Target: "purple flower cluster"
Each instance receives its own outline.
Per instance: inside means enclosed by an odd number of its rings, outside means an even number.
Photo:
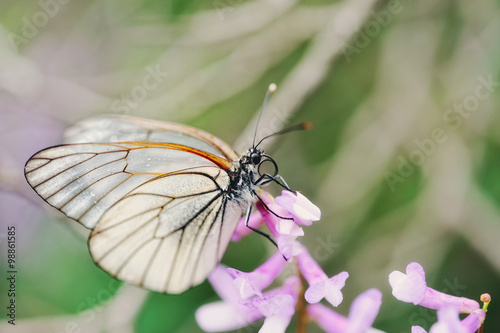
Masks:
[[[219,265],[209,277],[210,283],[222,300],[201,306],[196,313],[196,319],[201,328],[208,332],[228,331],[243,327],[264,319],[260,332],[285,332],[295,312],[299,298],[303,298],[307,303],[304,312],[327,332],[366,332],[373,322],[381,304],[381,292],[375,289],[368,290],[360,295],[354,300],[348,318],[344,317],[319,302],[325,298],[334,308],[343,301],[342,290],[349,275],[343,271],[332,277],[328,277],[304,246],[297,241],[297,237],[305,235],[302,226],[309,226],[320,219],[321,213],[319,209],[300,193],[284,190],[280,196],[273,198],[266,192],[260,192],[263,203],[257,203],[258,211],[250,216],[249,225],[256,229],[265,223],[276,242],[279,250],[255,270],[249,273]],[[285,267],[292,264],[296,266],[296,274],[288,277],[281,286],[265,291],[282,272]],[[234,242],[250,233],[242,218],[233,237]],[[309,286],[304,292],[302,288],[301,276],[305,279]]]
[[[257,229],[265,223],[278,245],[278,251],[252,272],[246,272],[220,265],[212,272],[208,279],[221,300],[201,306],[196,313],[196,319],[200,327],[207,332],[218,332],[238,329],[252,324],[263,319],[263,324],[259,332],[268,332],[277,333],[285,331],[294,315],[312,320],[328,333],[362,333],[383,332],[372,327],[382,302],[382,293],[376,289],[369,289],[357,296],[352,303],[347,317],[340,315],[331,308],[320,302],[324,299],[333,307],[337,307],[343,300],[342,290],[350,274],[344,271],[330,277],[324,272],[305,247],[298,242],[297,237],[305,235],[301,226],[309,226],[320,219],[321,213],[319,209],[300,193],[284,190],[281,195],[275,198],[263,190],[260,194],[262,201],[257,203],[258,210],[250,216],[249,225]],[[485,317],[485,311],[481,310],[478,303],[469,299],[448,295],[427,287],[423,268],[418,263],[412,263],[407,266],[406,274],[396,271],[390,274],[389,281],[393,289],[393,295],[399,300],[438,310],[438,322],[433,325],[429,333],[473,333],[481,327]],[[282,285],[266,290],[282,273],[287,265],[294,265],[293,274],[285,279]],[[237,241],[251,232],[245,225],[245,217],[240,222],[232,240]],[[412,326],[412,333],[427,333],[424,329],[418,326]],[[468,317],[462,320],[458,318],[459,313],[468,313]],[[307,281],[308,287],[303,286],[303,280]]]

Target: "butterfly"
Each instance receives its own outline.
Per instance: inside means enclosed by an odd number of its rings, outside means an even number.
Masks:
[[[221,259],[243,213],[250,210],[259,197],[257,192],[260,186],[278,179],[276,163],[255,144],[241,157],[224,141],[202,130],[184,125],[119,115],[109,115],[83,120],[66,131],[66,144],[47,148],[33,155],[25,164],[25,176],[29,184],[47,203],[91,230],[87,245],[94,262],[113,277],[150,290],[173,294],[180,293],[204,281]],[[272,174],[261,172],[260,166],[269,161],[275,168]]]

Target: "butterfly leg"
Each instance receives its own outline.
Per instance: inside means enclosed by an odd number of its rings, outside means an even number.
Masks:
[[[275,216],[281,219],[290,220],[295,220],[291,217],[284,217],[279,215],[270,209],[267,205],[258,194],[254,191],[252,191],[253,193],[259,200],[265,208],[265,209],[271,213]]]
[[[253,231],[269,240],[272,244],[278,248],[277,243],[267,234],[257,229],[250,226],[249,224],[249,220],[251,213],[252,209],[252,205],[250,205],[247,211],[245,225],[247,227]]]
[[[274,182],[285,189],[293,192],[283,178],[279,175],[274,175],[274,176],[267,173],[265,173],[259,177],[255,183],[256,184],[263,185],[267,184],[271,182]]]
[[[289,186],[286,182],[283,177],[278,174],[277,175],[270,177],[273,179],[270,179],[266,182],[269,182],[274,181],[274,182],[282,187],[287,190],[292,192],[296,192],[292,190],[291,190]]]
[[[292,190],[291,190],[289,186],[281,175],[279,175],[279,174],[274,177],[277,178],[284,184],[277,183],[279,184],[286,189],[292,192],[296,192]]]

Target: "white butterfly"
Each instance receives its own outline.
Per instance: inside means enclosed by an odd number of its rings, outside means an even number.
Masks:
[[[258,169],[262,162],[272,160],[255,146],[241,157],[227,144],[219,138],[198,129],[183,125],[115,115],[90,119],[80,122],[67,131],[66,144],[45,149],[32,156],[25,166],[26,180],[44,200],[71,218],[92,230],[88,243],[93,261],[114,277],[151,290],[170,293],[179,293],[204,281],[222,257],[243,212],[256,201],[258,186],[273,180],[276,175],[260,175]]]

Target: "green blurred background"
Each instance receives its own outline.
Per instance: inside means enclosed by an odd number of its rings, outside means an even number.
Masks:
[[[268,85],[273,81],[279,86],[263,118],[259,136],[305,120],[315,123],[313,131],[289,134],[267,143],[266,151],[274,157],[289,185],[305,194],[322,209],[322,220],[305,230],[304,242],[330,276],[346,269],[350,274],[338,312],[347,315],[353,297],[372,286],[384,292],[382,307],[374,326],[388,332],[410,332],[411,324],[429,328],[435,320],[435,312],[394,300],[386,277],[392,270],[403,270],[409,262],[418,261],[426,270],[428,285],[445,292],[478,300],[483,291],[493,296],[484,332],[498,332],[500,325],[500,124],[499,107],[500,2],[491,0],[393,1],[354,0],[336,1],[308,0],[216,0],[212,1],[112,0],[93,1],[73,0],[2,0],[0,14],[0,188],[1,308],[7,305],[6,261],[8,225],[17,227],[17,325],[13,328],[2,314],[1,332],[200,332],[193,315],[198,306],[217,299],[208,282],[181,295],[164,295],[121,286],[93,264],[86,245],[88,231],[44,204],[27,185],[22,172],[25,161],[36,151],[62,142],[63,130],[75,121],[97,114],[116,113],[185,123],[210,131],[242,151],[249,146],[257,114]],[[253,234],[242,241],[230,245],[223,262],[242,270],[252,270],[274,250],[266,240]],[[144,88],[144,79],[156,71],[157,86]],[[259,324],[240,332],[258,332]],[[308,331],[320,332],[312,322]],[[277,194],[280,190],[270,186],[269,191]]]

